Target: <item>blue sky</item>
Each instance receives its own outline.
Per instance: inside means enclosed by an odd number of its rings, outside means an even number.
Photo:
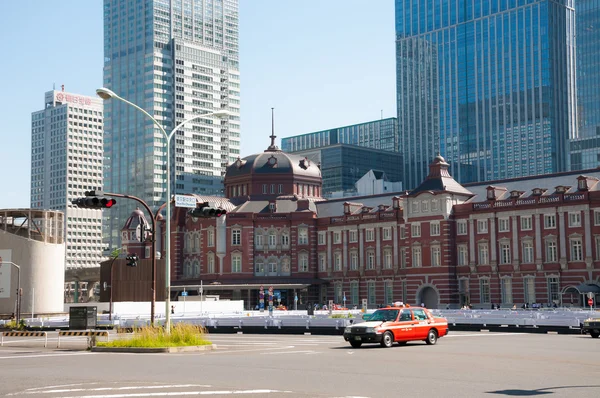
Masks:
[[[271,107],[275,107],[275,128],[278,138],[295,135],[377,119],[395,115],[394,0],[240,0],[241,129],[242,135],[242,157],[264,150],[268,146],[271,124]],[[8,1],[3,4],[3,22],[0,26],[4,56],[0,71],[4,95],[0,96],[1,121],[0,128],[0,208],[28,208],[30,191],[31,113],[43,108],[43,93],[64,84],[67,91],[91,96],[102,83],[103,33],[102,0],[27,0],[22,1]]]

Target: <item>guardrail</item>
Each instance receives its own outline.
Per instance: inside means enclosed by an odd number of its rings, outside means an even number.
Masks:
[[[95,337],[99,337],[103,336],[107,338],[106,339],[107,343],[109,340],[109,335],[108,331],[93,331],[89,330],[91,331],[59,331],[58,336],[57,348],[60,348],[60,337],[63,336],[78,336]]]
[[[47,347],[47,332],[43,332],[21,331],[11,331],[9,332],[3,332],[0,338],[0,346],[3,346],[4,341],[4,337],[44,337],[44,347]]]

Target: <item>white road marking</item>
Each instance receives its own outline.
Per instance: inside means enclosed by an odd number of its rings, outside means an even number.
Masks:
[[[125,394],[97,395],[91,395],[75,397],[73,398],[116,398],[139,397],[162,396],[172,396],[195,395],[219,395],[250,394],[292,393],[292,391],[259,389],[257,390],[232,390],[210,391],[196,391],[174,392],[143,393]]]
[[[301,353],[308,354],[317,353],[314,351],[286,351],[284,352],[277,352],[263,353],[260,355],[274,355],[291,354],[296,354]]]
[[[169,385],[135,386],[113,387],[82,388],[60,389],[54,389],[48,390],[38,389],[34,391],[32,390],[27,390],[24,392],[18,394],[38,394],[61,393],[84,392],[87,391],[98,391],[121,390],[153,389],[172,388],[180,388],[199,387],[206,388],[213,387],[210,385],[204,385],[186,384],[181,385]]]
[[[50,357],[68,356],[83,355],[93,355],[93,353],[85,352],[80,352],[76,353],[70,353],[52,354],[30,355],[16,355],[12,356],[0,357],[0,359],[12,359],[29,358]]]
[[[494,336],[501,336],[522,335],[526,335],[529,333],[476,333],[474,334],[462,334],[458,335],[456,334],[452,334],[445,336],[443,336],[443,338],[450,337],[476,337],[487,336],[485,337]]]

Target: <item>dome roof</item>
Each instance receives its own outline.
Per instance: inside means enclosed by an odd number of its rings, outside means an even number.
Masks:
[[[225,178],[251,175],[268,174],[289,174],[297,176],[321,178],[321,171],[319,165],[304,157],[283,152],[277,148],[270,148],[262,153],[251,155],[243,158],[239,158],[227,167]]]

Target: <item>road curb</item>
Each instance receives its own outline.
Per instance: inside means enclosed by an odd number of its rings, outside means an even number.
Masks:
[[[209,345],[195,346],[171,347],[144,348],[140,347],[94,347],[90,350],[93,352],[106,352],[129,353],[171,353],[194,352],[198,352],[212,350],[216,349],[218,347],[214,344]]]

